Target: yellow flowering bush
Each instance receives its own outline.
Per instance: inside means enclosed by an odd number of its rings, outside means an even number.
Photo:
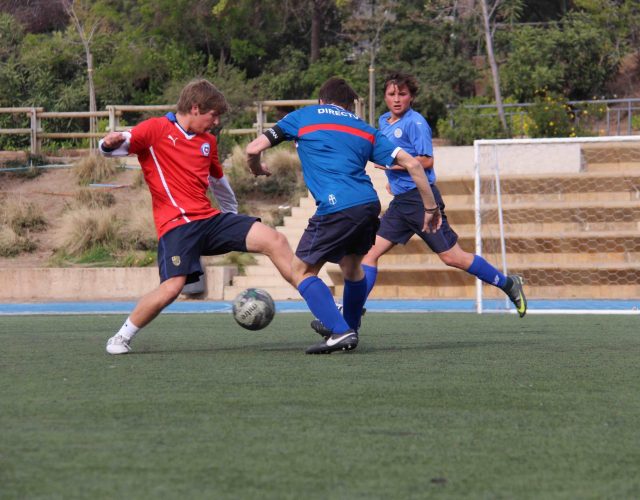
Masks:
[[[534,138],[547,137],[574,137],[578,134],[574,120],[575,114],[571,106],[567,104],[563,96],[542,90],[536,93],[536,98],[533,106],[529,107],[528,116],[530,120],[527,124],[527,135]]]

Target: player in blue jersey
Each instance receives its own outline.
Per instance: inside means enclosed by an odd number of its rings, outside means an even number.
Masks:
[[[301,162],[304,180],[316,202],[317,208],[298,245],[292,264],[292,275],[299,291],[314,315],[328,330],[322,342],[313,345],[306,350],[307,354],[322,354],[340,350],[351,350],[357,347],[361,313],[367,294],[367,283],[361,264],[362,259],[374,243],[379,223],[380,202],[365,169],[368,160],[381,165],[397,164],[406,169],[414,184],[421,208],[420,230],[426,233],[438,230],[440,223],[440,213],[421,164],[407,153],[390,142],[383,134],[364,122],[352,112],[357,94],[342,78],[330,78],[320,89],[319,104],[299,109],[289,114],[247,146],[248,165],[255,176],[272,174],[260,160],[261,152],[284,141],[295,140]],[[344,277],[343,315],[339,312],[328,286],[316,276],[326,262],[339,263]]]
[[[418,91],[418,85],[414,76],[396,72],[386,79],[384,87],[384,99],[389,111],[379,117],[379,129],[392,142],[416,158],[425,170],[442,217],[441,227],[434,233],[424,232],[419,225],[422,207],[413,179],[403,170],[385,169],[393,199],[381,220],[375,243],[363,260],[363,268],[367,278],[367,296],[376,282],[378,259],[397,244],[406,244],[414,234],[418,235],[440,258],[446,265],[464,270],[485,282],[503,290],[513,303],[520,317],[526,314],[527,306],[522,277],[515,275],[506,276],[480,256],[464,251],[458,243],[458,236],[448,223],[444,210],[445,206],[435,182],[434,160],[430,126],[422,115],[410,107]]]

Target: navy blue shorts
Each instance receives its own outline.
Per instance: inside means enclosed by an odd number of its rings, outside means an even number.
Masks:
[[[261,219],[256,217],[226,213],[222,213],[209,218],[195,221],[174,228],[160,238],[158,248],[158,265],[162,282],[172,277],[186,275],[187,279],[186,284],[196,282],[203,273],[199,258],[204,255],[217,255],[235,251],[247,252],[246,237],[252,225]]]
[[[445,205],[437,187],[433,184],[431,188],[442,215],[442,226],[436,233],[421,232],[424,221],[424,205],[417,188],[395,196],[382,218],[378,235],[395,244],[406,244],[415,233],[437,254],[444,252],[452,248],[458,240],[458,236],[448,223],[445,211]]]
[[[351,207],[335,213],[324,215],[314,215],[311,219],[301,238],[296,251],[296,256],[308,264],[315,264],[321,261],[337,263],[346,255],[366,255],[375,242],[375,237],[379,224],[379,215],[381,207],[379,202],[374,202]]]

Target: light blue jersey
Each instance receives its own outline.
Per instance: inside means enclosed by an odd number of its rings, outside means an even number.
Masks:
[[[431,129],[425,118],[419,113],[410,108],[400,119],[392,124],[387,121],[391,115],[389,111],[379,117],[379,129],[391,142],[413,156],[433,156],[432,135]],[[397,195],[416,188],[415,184],[407,171],[399,170],[387,170],[386,172],[392,193]],[[434,184],[436,180],[434,168],[424,170],[430,184]]]
[[[316,202],[318,215],[331,214],[358,205],[378,201],[378,196],[365,170],[366,162],[370,161],[383,165],[392,165],[398,150],[382,133],[369,125],[352,113],[336,105],[312,105],[295,111],[287,115],[273,127],[274,133],[282,132],[285,140],[295,140],[302,167],[304,179]]]

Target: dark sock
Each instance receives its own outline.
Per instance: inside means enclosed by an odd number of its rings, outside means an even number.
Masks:
[[[368,283],[366,277],[359,281],[354,281],[344,280],[343,307],[343,315],[345,320],[349,327],[355,331],[357,331],[360,325],[360,320],[362,313],[362,309],[365,303],[367,297]]]

